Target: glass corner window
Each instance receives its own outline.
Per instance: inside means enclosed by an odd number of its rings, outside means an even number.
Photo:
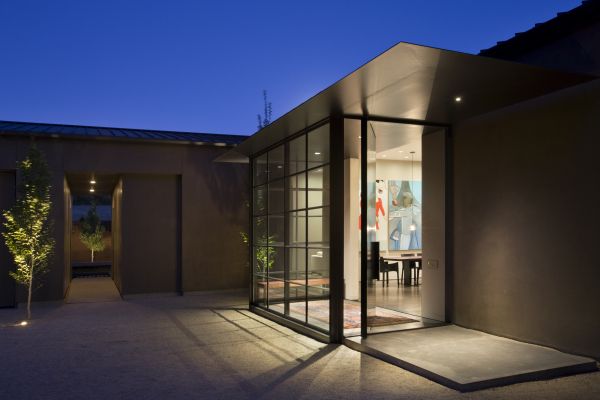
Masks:
[[[254,158],[252,163],[253,173],[253,281],[253,304],[291,320],[325,332],[329,330],[329,199],[330,195],[329,156],[329,123],[300,134],[280,145]]]

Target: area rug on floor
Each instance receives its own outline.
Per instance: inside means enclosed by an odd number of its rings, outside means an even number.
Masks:
[[[374,316],[369,316],[367,324],[371,327],[376,327],[418,322],[416,320],[406,317],[394,311],[376,307]],[[360,304],[345,302],[344,307],[344,329],[360,328],[361,319]],[[329,301],[323,300],[309,301],[308,306],[308,313],[310,318],[326,323],[329,323]],[[305,314],[305,307],[304,303],[290,303],[290,312],[296,314]]]

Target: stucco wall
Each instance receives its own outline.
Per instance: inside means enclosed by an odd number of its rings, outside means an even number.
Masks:
[[[57,300],[63,298],[65,277],[65,233],[64,182],[65,173],[94,172],[98,174],[140,175],[180,175],[182,182],[181,211],[181,259],[184,291],[190,291],[247,287],[248,282],[247,249],[240,239],[239,231],[247,230],[248,210],[246,206],[248,187],[248,174],[246,165],[212,162],[216,157],[229,149],[225,147],[218,147],[166,144],[149,144],[86,140],[41,139],[36,139],[37,146],[46,154],[53,176],[52,199],[54,203],[51,217],[54,221],[54,233],[57,245],[50,272],[45,277],[44,286],[35,293],[36,300]],[[0,170],[15,169],[15,162],[26,155],[31,139],[0,136]],[[138,270],[139,266],[127,265],[123,259],[118,267],[123,275],[122,280],[118,285],[126,288],[128,283],[124,280],[126,268]],[[122,240],[123,252],[126,239],[124,230]],[[125,229],[126,216],[123,212],[122,220]]]
[[[598,299],[600,276],[600,259],[597,254],[600,220],[600,187],[598,183],[600,136],[600,81],[595,81],[523,103],[467,121],[455,127],[453,143],[454,161],[454,196],[453,321],[464,326],[600,358],[600,303]]]
[[[179,183],[177,175],[123,175],[122,208],[122,237],[120,277],[122,284],[121,294],[176,292],[177,286],[179,239],[177,231],[180,227],[179,214]]]
[[[11,269],[12,263],[12,258],[4,242],[3,237],[0,236],[0,307],[9,307],[14,305],[15,293],[15,285],[14,280],[7,275]],[[9,208],[14,204],[15,198],[15,171],[0,171],[0,210],[5,210]],[[0,234],[5,230],[3,225],[4,218],[0,215]]]

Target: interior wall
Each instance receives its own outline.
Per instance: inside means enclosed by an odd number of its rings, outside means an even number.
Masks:
[[[454,217],[454,322],[464,326],[591,356],[600,359],[600,303],[597,296],[600,270],[597,254],[600,219],[600,187],[596,182],[596,173],[600,168],[598,127],[600,123],[600,81],[594,81],[469,120],[456,127],[453,141]]]
[[[356,158],[348,158],[344,160],[344,267],[345,299],[358,301],[360,297],[360,232],[358,228],[358,222],[360,214],[359,188],[360,176],[360,159]]]
[[[136,175],[123,175],[121,227],[122,237],[120,271],[122,294],[177,292],[179,250],[180,246],[178,242],[179,216],[179,183],[177,175]]]
[[[421,300],[422,304],[422,316],[439,321],[446,321],[446,280],[447,276],[446,247],[446,130],[442,129],[427,134],[422,137],[422,145],[423,161],[422,165],[423,187],[422,228],[423,243],[422,288]]]
[[[3,237],[0,235],[0,307],[13,307],[15,304],[15,295],[16,288],[15,281],[9,276],[9,272],[14,269],[14,262],[5,244]],[[5,211],[15,204],[16,192],[15,171],[0,171],[0,211]],[[0,222],[0,233],[4,232],[4,225]],[[0,216],[2,223],[4,220],[3,216]]]

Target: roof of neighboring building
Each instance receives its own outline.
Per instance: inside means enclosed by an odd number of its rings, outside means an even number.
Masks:
[[[142,141],[158,142],[162,143],[201,144],[220,146],[234,146],[246,139],[248,136],[240,135],[216,134],[136,129],[104,127],[39,123],[0,121],[0,135],[29,136],[36,136],[58,138],[91,139]]]
[[[535,26],[528,31],[516,33],[514,37],[504,41],[499,41],[495,46],[480,51],[479,55],[483,56],[507,59],[513,59],[523,54],[559,39],[571,33],[581,29],[589,25],[600,22],[600,0],[585,0],[579,6],[571,10],[564,12],[559,12],[556,17],[545,22],[535,24]]]

